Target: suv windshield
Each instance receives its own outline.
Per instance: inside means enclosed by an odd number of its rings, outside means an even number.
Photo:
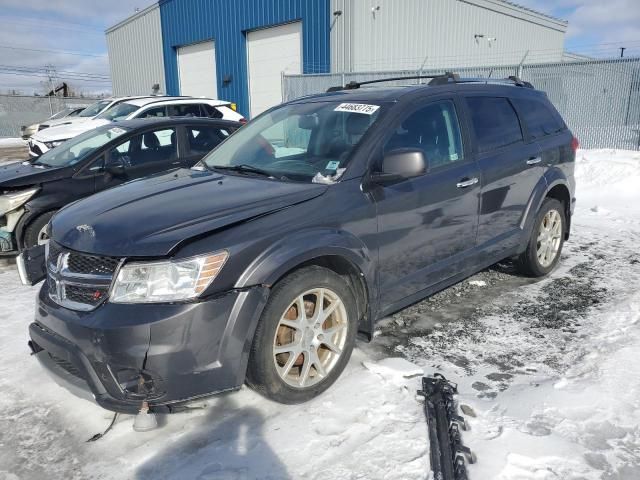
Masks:
[[[112,107],[100,114],[97,118],[112,121],[123,120],[130,114],[139,109],[140,107],[132,104],[124,102],[116,105]]]
[[[75,165],[97,149],[114,139],[126,133],[129,129],[111,126],[94,129],[77,136],[46,152],[33,162],[34,165],[41,165],[47,167],[66,167]]]
[[[331,102],[315,102],[311,103],[286,105],[260,116],[238,131],[202,160],[207,167],[235,170],[244,174],[266,174],[274,177],[302,181],[316,181],[325,177],[338,178],[350,159],[351,154],[365,133],[380,115],[380,105]]]
[[[106,107],[112,102],[108,100],[103,100],[105,101],[100,101],[93,104],[89,106],[80,112],[78,116],[83,117],[92,117],[98,114]]]

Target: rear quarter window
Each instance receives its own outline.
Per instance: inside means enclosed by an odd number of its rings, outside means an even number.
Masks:
[[[223,113],[218,109],[217,108],[207,104],[202,104],[201,106],[202,112],[202,116],[212,118],[221,118],[223,117]]]
[[[486,97],[467,97],[466,99],[469,110],[479,152],[486,152],[517,143],[523,140],[523,135],[518,117],[514,108],[508,99],[503,97]]]
[[[528,133],[531,139],[539,139],[562,131],[566,127],[558,115],[547,102],[535,99],[528,99],[521,98],[513,100],[519,111],[520,115],[524,122]]]

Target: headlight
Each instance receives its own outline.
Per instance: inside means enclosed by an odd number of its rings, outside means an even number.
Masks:
[[[45,142],[44,141],[45,146],[50,149],[54,148],[60,145],[66,141],[67,140],[57,140],[59,141]]]
[[[200,256],[178,261],[140,262],[133,262],[122,266],[111,290],[110,301],[114,303],[147,303],[166,302],[191,299],[196,297],[204,291],[216,277],[222,268],[228,256],[228,252],[224,251],[208,255]]]
[[[40,189],[36,188],[32,188],[30,189],[12,192],[7,193],[3,195],[0,195],[0,215],[3,215],[16,209],[21,206],[29,200]]]

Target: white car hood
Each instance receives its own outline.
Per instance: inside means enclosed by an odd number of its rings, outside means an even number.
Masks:
[[[80,134],[100,126],[111,123],[108,120],[98,119],[77,123],[73,123],[69,125],[61,125],[47,128],[36,133],[32,138],[40,142],[49,142],[70,139]]]
[[[93,117],[81,117],[75,116],[77,117],[64,117],[59,119],[51,120],[46,120],[39,123],[42,125],[49,125],[50,128],[57,126],[64,125],[68,125],[84,123],[84,122],[91,121]]]

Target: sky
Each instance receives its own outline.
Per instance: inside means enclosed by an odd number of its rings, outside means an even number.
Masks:
[[[16,69],[43,69],[47,65],[53,65],[60,80],[67,80],[76,91],[86,94],[106,93],[110,91],[108,62],[104,30],[135,12],[135,8],[144,8],[153,2],[146,0],[0,0],[0,71],[12,73],[0,73],[0,93],[15,90],[25,94],[45,93],[47,77],[25,76],[25,71]],[[569,21],[565,44],[566,50],[598,57],[619,55],[618,47],[626,46],[625,56],[640,56],[640,0],[518,0],[514,2]]]

